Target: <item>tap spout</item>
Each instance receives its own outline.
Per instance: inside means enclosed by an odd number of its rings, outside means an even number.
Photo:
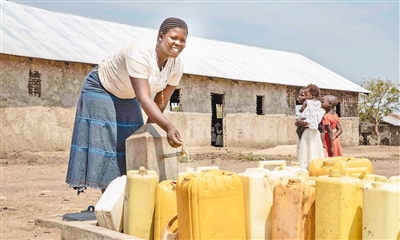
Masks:
[[[161,155],[161,159],[173,157],[184,156],[190,154],[187,151],[182,149],[182,151],[180,151],[173,153],[165,154]]]

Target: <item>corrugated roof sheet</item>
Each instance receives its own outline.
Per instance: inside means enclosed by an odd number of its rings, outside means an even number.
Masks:
[[[384,116],[383,118],[383,122],[385,122],[392,125],[396,126],[400,126],[400,120],[397,116],[389,115],[388,116]]]
[[[144,39],[156,40],[157,30],[150,29],[82,17],[45,10],[6,1],[2,1],[2,23],[1,27],[2,35],[2,53],[21,56],[66,61],[96,64],[100,62],[106,57],[117,51],[126,44]],[[181,55],[185,68],[184,73],[213,77],[217,77],[242,81],[262,82],[294,86],[304,86],[313,83],[324,89],[369,93],[369,91],[341,76],[301,55],[282,51],[278,51],[243,45],[189,36],[187,46]]]

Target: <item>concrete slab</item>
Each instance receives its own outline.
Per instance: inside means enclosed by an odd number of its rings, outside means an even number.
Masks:
[[[61,228],[61,240],[90,240],[94,239],[111,240],[137,240],[142,239],[136,237],[125,234],[115,231],[103,228],[96,226],[97,222],[96,220],[92,221],[73,221],[63,220],[61,215],[55,215],[53,216],[43,217],[35,219],[35,225],[40,226],[52,228]]]

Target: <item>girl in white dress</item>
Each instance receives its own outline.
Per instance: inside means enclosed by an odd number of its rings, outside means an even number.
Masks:
[[[311,160],[325,157],[323,149],[323,144],[321,139],[321,135],[318,129],[318,126],[322,119],[325,112],[321,106],[321,102],[317,99],[320,92],[318,87],[314,84],[310,84],[304,90],[305,100],[301,109],[300,110],[300,118],[304,118],[308,125],[304,130],[298,145],[298,160],[302,168],[308,169],[309,164]]]

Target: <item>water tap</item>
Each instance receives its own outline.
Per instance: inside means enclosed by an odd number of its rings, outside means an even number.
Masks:
[[[165,154],[161,155],[161,159],[172,157],[178,156],[182,156],[189,155],[188,151],[183,149],[182,147],[182,150],[174,153]]]

